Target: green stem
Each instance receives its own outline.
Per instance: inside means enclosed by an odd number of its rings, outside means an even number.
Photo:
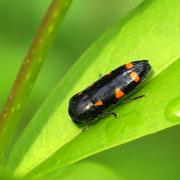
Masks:
[[[49,48],[57,32],[59,25],[62,21],[70,5],[72,0],[53,0],[44,18],[30,49],[29,50],[17,76],[16,80],[10,92],[9,96],[1,114],[0,115],[0,161],[3,157],[12,140],[16,130],[25,108],[26,103],[36,79],[39,73],[44,61],[44,56],[46,55]]]

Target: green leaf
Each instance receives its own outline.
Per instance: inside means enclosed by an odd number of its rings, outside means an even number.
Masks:
[[[60,170],[58,170],[54,172],[41,177],[42,178],[38,178],[41,179],[45,180],[52,179],[71,180],[77,179],[80,180],[86,179],[87,180],[121,180],[122,178],[117,175],[113,170],[106,166],[92,161],[84,161],[86,162],[77,163]]]
[[[175,125],[180,123],[180,120],[175,122],[171,120],[170,116],[166,117],[166,113],[168,105],[173,99],[178,98],[180,89],[179,79],[180,71],[179,73],[180,62],[178,58],[180,53],[179,45],[180,43],[180,35],[179,31],[180,23],[180,10],[178,5],[177,7],[178,0],[151,0],[144,3],[132,13],[120,24],[102,36],[80,59],[72,68],[70,71],[49,96],[37,113],[15,145],[11,152],[5,168],[6,172],[11,172],[16,177],[25,175],[28,173],[39,176],[55,170],[98,152],[133,140],[140,137],[144,136]],[[119,116],[118,120],[111,117],[105,118],[95,125],[90,127],[85,133],[81,133],[81,130],[73,124],[67,112],[69,98],[75,93],[83,89],[96,80],[101,73],[106,73],[118,66],[136,59],[149,59],[154,72],[153,76],[149,80],[145,87],[140,90],[137,95],[146,94],[145,98],[121,106],[117,106],[114,110]],[[175,107],[180,101],[176,100]]]
[[[43,174],[64,166],[81,159],[98,152],[130,141],[136,139],[145,135],[153,133],[180,123],[180,119],[178,113],[176,116],[177,109],[180,105],[180,97],[178,93],[180,89],[179,79],[180,75],[179,69],[180,65],[179,59],[171,65],[165,70],[155,78],[145,87],[137,94],[139,95],[143,93],[147,96],[142,100],[132,102],[124,105],[119,109],[115,109],[119,114],[119,119],[113,119],[110,117],[92,127],[86,132],[80,135],[75,139],[60,149],[52,156],[46,161],[32,171],[29,175],[35,174],[40,177]],[[174,121],[174,116],[176,117],[176,121]]]

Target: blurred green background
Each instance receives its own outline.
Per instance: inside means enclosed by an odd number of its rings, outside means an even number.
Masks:
[[[133,9],[140,4],[143,0],[90,0],[75,0],[72,5],[59,32],[58,36],[48,55],[35,87],[28,103],[26,113],[22,119],[21,128],[22,129],[37,109],[54,86],[59,81],[78,58],[96,38],[109,28],[117,23]],[[153,179],[172,180],[180,180],[180,143],[179,139],[180,135],[180,127],[175,127],[153,135],[148,136],[122,146],[111,149],[88,158],[88,160],[93,160],[104,164],[110,167],[122,177],[128,180],[149,180]],[[1,110],[21,64],[31,43],[38,26],[51,0],[37,1],[28,0],[24,1],[13,0],[15,1],[5,0],[0,0],[0,7],[0,80],[0,107]]]

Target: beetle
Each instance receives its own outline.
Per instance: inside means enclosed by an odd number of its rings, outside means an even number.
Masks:
[[[123,100],[127,101],[143,97],[144,96],[139,96],[132,99],[125,99],[126,95],[127,95],[134,91],[145,79],[147,75],[151,68],[150,64],[149,64],[148,60],[137,60],[139,61],[134,61],[121,66],[115,69],[109,73],[105,75],[84,90],[76,94],[70,99],[69,104],[68,111],[71,118],[76,124],[88,125],[94,122],[99,118],[111,114],[117,116],[114,112],[108,112],[107,109],[118,102]]]

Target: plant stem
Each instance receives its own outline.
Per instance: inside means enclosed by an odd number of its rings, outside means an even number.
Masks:
[[[53,0],[43,20],[31,46],[17,76],[16,80],[10,92],[9,96],[1,114],[0,115],[0,143],[1,141],[0,150],[0,161],[3,157],[12,140],[16,130],[25,108],[25,106],[31,91],[39,73],[44,61],[44,56],[46,55],[49,48],[54,38],[58,31],[59,24],[63,21],[65,15],[70,5],[72,0]]]

